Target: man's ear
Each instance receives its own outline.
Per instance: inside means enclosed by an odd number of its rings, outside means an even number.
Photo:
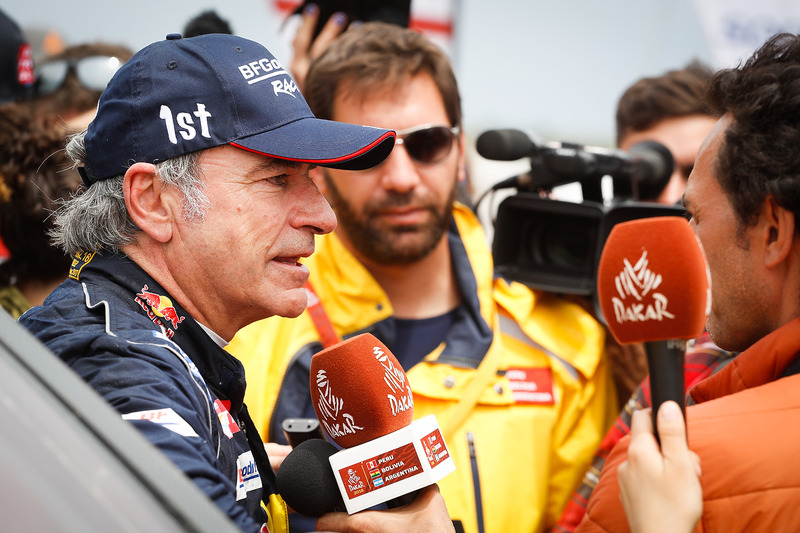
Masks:
[[[157,242],[163,243],[169,241],[172,236],[174,215],[173,210],[174,205],[170,200],[170,196],[157,173],[155,165],[147,163],[137,162],[126,171],[123,184],[125,202],[127,210],[131,218],[141,230]]]
[[[765,245],[764,265],[768,268],[774,268],[786,259],[789,255],[795,242],[795,218],[793,212],[778,205],[772,196],[768,196],[764,203],[762,214],[763,226],[761,236]]]

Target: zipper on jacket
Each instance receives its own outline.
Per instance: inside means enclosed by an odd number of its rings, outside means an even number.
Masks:
[[[471,466],[475,499],[476,518],[478,530],[479,533],[484,533],[485,529],[482,502],[480,479],[474,441],[474,435],[471,431],[466,433]]]

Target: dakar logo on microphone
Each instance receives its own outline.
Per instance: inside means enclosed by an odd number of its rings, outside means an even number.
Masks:
[[[373,346],[373,353],[376,359],[384,369],[384,380],[390,390],[387,396],[391,409],[392,415],[396,416],[398,413],[413,409],[413,396],[411,390],[406,381],[406,375],[404,371],[395,367],[390,359],[379,346]]]
[[[355,434],[357,430],[362,430],[365,428],[355,425],[353,416],[348,413],[342,413],[343,422],[337,422],[340,412],[344,406],[344,400],[333,393],[325,370],[320,368],[317,372],[317,385],[319,392],[319,397],[317,407],[317,412],[323,416],[321,421],[329,435],[334,439],[349,434]]]
[[[647,267],[649,262],[646,249],[634,266],[627,259],[623,259],[624,266],[622,271],[615,279],[615,284],[619,297],[611,297],[616,317],[618,323],[631,322],[642,322],[650,320],[661,321],[666,318],[673,319],[674,315],[667,311],[667,297],[655,290],[661,285],[662,279],[661,274],[656,274]],[[623,302],[629,295],[634,301],[627,303]],[[649,296],[651,302],[646,303],[645,298]]]
[[[348,476],[347,481],[349,490],[358,494],[362,493],[364,490],[364,484],[362,480],[358,475],[356,471],[351,468],[348,471]]]

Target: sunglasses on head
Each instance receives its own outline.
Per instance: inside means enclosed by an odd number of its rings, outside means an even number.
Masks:
[[[83,87],[90,90],[103,91],[113,76],[123,63],[118,57],[95,55],[80,58],[64,59],[43,62],[41,65],[37,65],[35,74],[36,82],[36,88],[38,95],[46,95],[56,91],[62,86],[69,72],[73,72]]]
[[[396,145],[402,145],[411,159],[418,163],[425,164],[433,164],[441,161],[450,153],[454,140],[458,137],[459,127],[424,124],[396,132]]]

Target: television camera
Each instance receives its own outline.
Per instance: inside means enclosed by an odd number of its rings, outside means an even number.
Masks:
[[[619,222],[654,216],[685,216],[683,207],[644,202],[655,198],[670,179],[674,166],[672,155],[666,147],[657,142],[647,141],[637,144],[627,151],[587,146],[572,143],[535,141],[522,131],[511,129],[487,130],[478,137],[476,147],[479,154],[487,159],[509,162],[528,157],[532,166],[528,172],[497,183],[488,192],[514,187],[518,192],[501,200],[496,212],[492,247],[496,269],[500,275],[535,288],[552,292],[587,296],[591,298],[597,309],[596,292],[596,275],[600,254],[612,227]],[[583,196],[582,203],[555,200],[549,197],[552,187],[575,182],[580,184]],[[603,199],[601,179],[610,175],[613,185],[613,197],[609,202]]]

